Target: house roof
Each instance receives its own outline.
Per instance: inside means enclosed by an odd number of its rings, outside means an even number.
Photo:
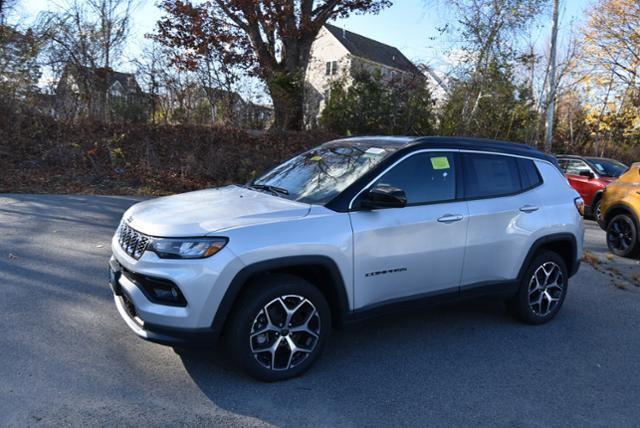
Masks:
[[[132,73],[125,73],[116,71],[110,68],[94,68],[82,66],[79,66],[68,64],[68,71],[74,74],[83,76],[93,88],[108,88],[116,82],[120,83],[122,87],[130,90],[139,91],[141,90],[135,77]]]
[[[234,91],[230,91],[226,89],[221,88],[217,88],[206,86],[202,87],[208,97],[217,98],[226,98],[230,97],[234,103],[245,103],[245,102],[241,95]]]
[[[363,36],[340,28],[329,24],[325,24],[325,28],[354,56],[359,57],[394,68],[411,73],[420,73],[416,66],[396,48]]]

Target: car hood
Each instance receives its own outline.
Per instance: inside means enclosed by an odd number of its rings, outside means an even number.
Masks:
[[[231,228],[298,218],[306,216],[310,209],[310,205],[289,200],[268,194],[237,186],[228,186],[222,188],[197,191],[149,200],[132,206],[123,216],[124,220],[133,228],[144,234],[161,237],[188,237],[203,236]]]

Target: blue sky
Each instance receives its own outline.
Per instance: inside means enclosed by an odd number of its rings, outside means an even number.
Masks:
[[[448,49],[455,48],[455,41],[450,40],[450,36],[439,36],[436,28],[442,26],[448,22],[454,22],[455,18],[446,7],[446,0],[395,0],[394,5],[378,15],[355,15],[337,22],[336,25],[343,26],[349,30],[397,47],[410,59],[431,64],[436,68],[446,68],[444,55]],[[162,14],[154,0],[143,0],[134,12],[131,39],[123,60],[122,68],[127,69],[127,62],[138,54],[145,43],[144,34],[154,31],[155,23]],[[570,23],[574,21],[578,22],[583,18],[585,9],[591,4],[593,0],[561,0],[561,37],[566,39],[571,30]],[[21,0],[17,14],[28,23],[40,12],[49,9],[55,9],[55,5],[65,0]],[[541,46],[548,41],[550,31],[547,23],[549,17],[542,17],[540,29],[534,41]]]

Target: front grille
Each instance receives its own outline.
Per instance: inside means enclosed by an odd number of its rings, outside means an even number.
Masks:
[[[129,255],[135,259],[139,259],[148,247],[150,240],[148,237],[134,230],[123,222],[122,222],[117,231],[118,242],[124,251]]]

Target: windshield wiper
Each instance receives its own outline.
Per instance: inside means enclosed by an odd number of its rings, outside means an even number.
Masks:
[[[262,184],[257,184],[253,183],[248,187],[253,188],[259,190],[265,190],[272,193],[272,194],[279,195],[289,195],[289,191],[286,189],[275,186],[268,185]]]

